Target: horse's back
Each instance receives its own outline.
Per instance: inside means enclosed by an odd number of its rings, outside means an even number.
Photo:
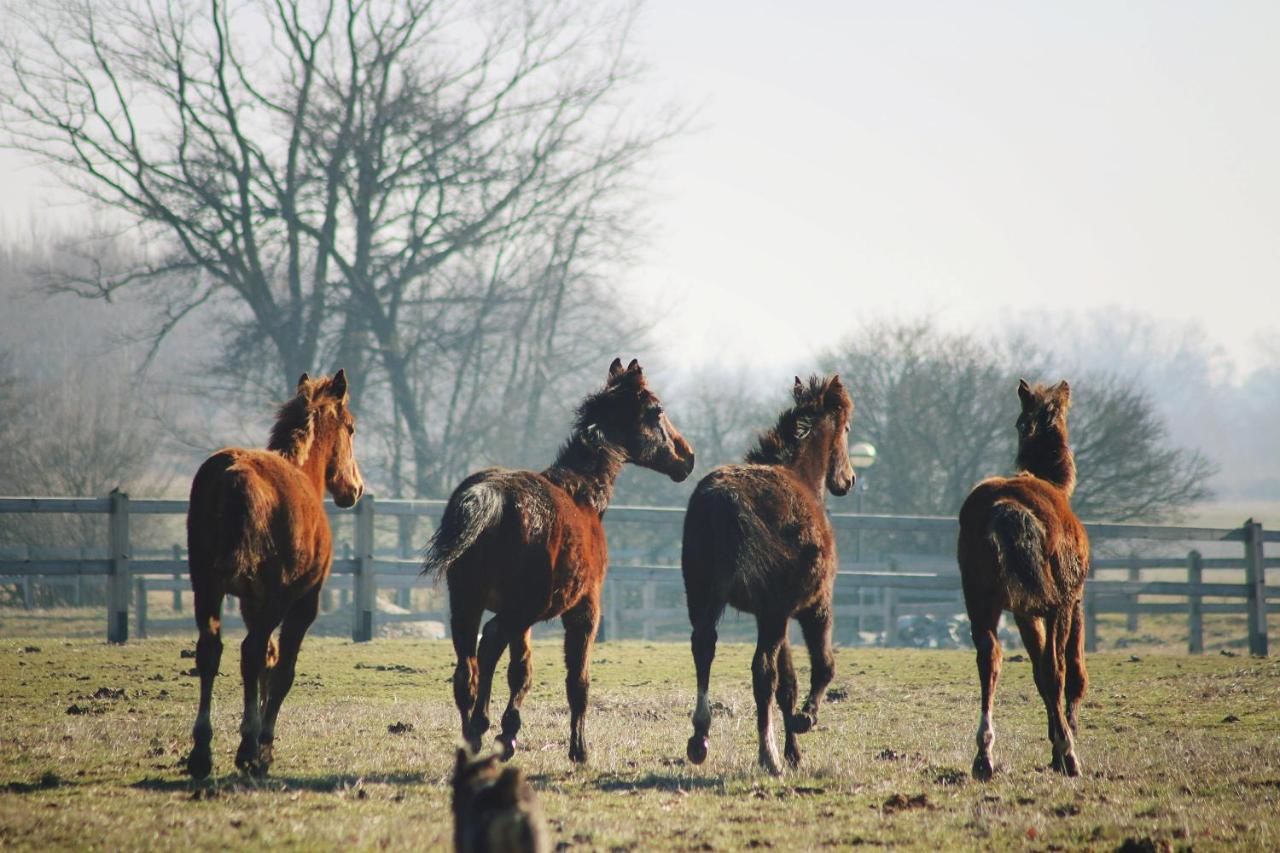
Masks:
[[[200,467],[192,483],[187,522],[189,561],[193,582],[199,578],[217,581],[230,593],[240,595],[249,584],[268,582],[273,586],[288,587],[301,581],[310,587],[318,568],[326,575],[331,559],[331,535],[325,510],[299,468],[271,451],[229,448],[214,453]],[[271,573],[270,578],[262,578],[263,571]]]
[[[452,514],[457,516],[453,550],[443,571],[452,590],[468,595],[484,595],[485,607],[518,622],[534,622],[552,618],[570,608],[601,581],[608,555],[599,515],[574,501],[573,497],[542,474],[527,470],[492,468],[472,474],[453,491],[442,522],[442,533]]]
[[[1025,562],[1033,565],[1022,568],[1022,574],[1048,572],[1030,585],[1035,597],[1051,603],[1078,589],[1087,571],[1089,554],[1088,538],[1084,527],[1072,509],[1067,492],[1047,481],[1025,473],[1009,477],[993,477],[979,483],[970,493],[961,508],[957,555],[962,581],[976,588],[1007,582],[997,570],[1001,564],[1001,540],[1010,536],[1002,528],[1023,528],[1010,534],[1020,543]],[[1005,547],[1007,561],[1013,559],[1015,548]],[[1006,606],[1016,606],[1022,594],[1014,595]]]
[[[692,598],[707,596],[713,599],[726,595],[735,608],[754,613],[762,606],[798,606],[822,591],[835,567],[834,537],[824,509],[783,467],[767,465],[740,464],[721,466],[702,478],[691,497],[685,518],[682,552],[682,570],[691,607],[696,606]]]

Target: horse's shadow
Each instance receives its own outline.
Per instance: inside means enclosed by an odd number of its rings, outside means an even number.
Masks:
[[[234,772],[215,779],[193,780],[189,778],[148,777],[129,786],[137,790],[164,792],[204,791],[211,794],[222,793],[246,793],[255,792],[272,793],[284,791],[306,791],[318,793],[332,793],[345,790],[357,790],[370,785],[384,785],[397,786],[430,784],[425,773],[329,774],[317,776],[269,776],[260,779]]]

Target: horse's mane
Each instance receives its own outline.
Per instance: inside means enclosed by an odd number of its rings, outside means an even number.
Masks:
[[[331,377],[321,376],[313,379],[307,378],[300,382],[297,394],[279,407],[267,446],[268,450],[275,451],[299,465],[304,464],[315,441],[315,415],[317,411],[317,402],[327,398],[324,393],[333,381]]]
[[[314,425],[310,400],[301,393],[279,407],[267,446],[269,450],[277,452],[299,465],[305,463],[314,440]]]
[[[758,436],[756,446],[747,453],[745,461],[752,464],[785,465],[793,461],[803,440],[813,428],[813,422],[829,411],[847,411],[849,405],[847,393],[829,394],[837,377],[821,377],[814,375],[809,378],[807,387],[797,385],[795,395],[797,399],[796,405],[782,412],[775,425]]]

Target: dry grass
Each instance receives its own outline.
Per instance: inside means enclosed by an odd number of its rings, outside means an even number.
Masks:
[[[1044,717],[1025,662],[1008,661],[996,708],[998,777],[985,786],[968,780],[978,693],[971,652],[841,649],[834,694],[817,730],[803,738],[804,769],[775,780],[756,770],[748,646],[722,644],[712,681],[717,710],[708,764],[690,768],[682,758],[692,702],[692,666],[686,644],[623,642],[596,647],[588,769],[569,767],[562,666],[554,643],[535,646],[535,670],[519,762],[541,795],[556,838],[569,849],[804,849],[892,844],[913,848],[1114,848],[1130,837],[1197,849],[1280,848],[1280,662],[1242,657],[1099,654],[1090,659],[1094,686],[1082,714],[1083,779],[1067,780],[1048,772]],[[239,705],[236,643],[229,643],[215,699],[215,773],[211,783],[191,784],[179,771],[195,707],[196,681],[180,652],[191,642],[164,639],[111,648],[95,641],[7,640],[0,643],[0,845],[22,848],[356,848],[439,849],[450,843],[447,776],[457,731],[450,695],[451,648],[444,642],[382,641],[363,645],[317,637],[303,649],[298,682],[281,716],[272,778],[261,784],[241,778],[232,768]],[[93,698],[100,688],[124,689],[124,698]]]

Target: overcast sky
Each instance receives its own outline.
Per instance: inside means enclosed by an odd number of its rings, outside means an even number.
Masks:
[[[660,343],[675,361],[805,362],[815,351],[852,332],[861,316],[933,314],[951,326],[985,325],[1011,309],[1125,306],[1181,322],[1197,319],[1243,368],[1250,366],[1258,337],[1280,333],[1280,4],[1272,2],[872,3],[651,0],[642,19],[638,48],[654,67],[644,97],[696,106],[696,131],[673,142],[655,168],[654,238],[627,280],[628,288],[669,308]],[[39,171],[15,171],[15,156],[0,151],[0,217],[12,227],[57,198]]]

